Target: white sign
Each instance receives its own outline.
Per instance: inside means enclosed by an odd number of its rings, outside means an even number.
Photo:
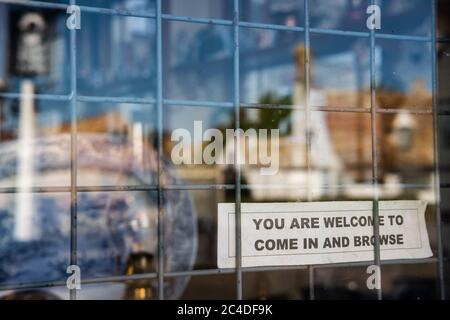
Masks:
[[[241,203],[242,267],[325,264],[374,260],[374,241],[372,207],[372,201],[344,201],[340,202],[271,203]],[[381,260],[426,258],[432,256],[425,221],[426,201],[379,201],[380,250]],[[235,203],[220,203],[218,207],[218,268],[234,268],[236,255],[235,238]]]

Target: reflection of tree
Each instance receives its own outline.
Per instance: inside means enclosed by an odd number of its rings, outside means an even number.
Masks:
[[[287,130],[282,130],[284,122],[289,121],[292,110],[285,108],[277,108],[277,106],[283,106],[292,105],[292,99],[291,95],[287,95],[281,97],[272,92],[268,92],[259,99],[259,104],[261,105],[270,106],[270,108],[264,109],[260,109],[240,108],[240,128],[245,131],[249,129],[265,129],[269,130],[274,129],[280,129],[280,135],[289,135],[291,131],[290,124],[287,128]],[[236,181],[236,173],[234,165],[228,165],[223,172],[224,184],[234,185]],[[226,136],[226,129],[235,128],[235,118],[233,115],[229,122],[223,124],[219,130]],[[251,201],[251,194],[249,189],[243,188],[241,191],[241,198],[242,202]],[[233,202],[235,197],[235,189],[227,189],[225,192],[225,197],[226,201]],[[248,117],[246,112],[250,110],[257,110],[259,116],[255,117]],[[247,179],[243,173],[241,176],[241,185],[247,185]],[[224,148],[226,143],[224,138]]]
[[[288,121],[290,117],[292,110],[284,108],[282,109],[277,109],[277,106],[284,106],[292,104],[292,96],[288,95],[280,97],[272,92],[268,92],[260,98],[259,103],[262,105],[270,105],[272,108],[262,109],[259,110],[257,119],[249,119],[245,115],[245,110],[241,110],[241,128],[244,130],[251,128],[258,129],[281,129],[283,122]],[[291,130],[290,125],[287,130],[280,130],[280,135],[289,135]]]

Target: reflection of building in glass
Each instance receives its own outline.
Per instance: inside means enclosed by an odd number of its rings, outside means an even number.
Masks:
[[[69,95],[69,33],[65,26],[66,16],[64,11],[0,4],[0,91],[17,94],[19,98],[0,98],[0,187],[17,189],[17,194],[1,194],[0,234],[0,283],[18,283],[48,281],[59,281],[66,278],[69,249],[69,216],[70,200],[67,192],[53,192],[32,193],[32,188],[55,188],[66,189],[70,184],[70,107],[62,95]],[[78,186],[83,185],[88,192],[78,192],[78,261],[85,278],[152,272],[156,270],[156,259],[149,259],[144,267],[137,257],[157,256],[156,216],[156,191],[96,192],[89,189],[102,186],[139,185],[155,185],[156,164],[155,149],[151,141],[151,106],[88,104],[79,101],[77,105],[78,121],[77,175]],[[104,15],[86,16],[82,27],[90,29],[86,37],[78,37],[78,90],[86,94],[102,96],[134,95],[148,88],[142,97],[150,97],[155,84],[151,79],[154,73],[152,60],[154,45],[152,41],[154,26],[151,19],[135,19]],[[197,248],[197,236],[194,206],[188,192],[175,190],[165,196],[165,217],[169,222],[165,231],[165,266],[167,271],[186,271],[192,268]],[[151,298],[155,280],[146,281],[144,295],[140,281],[84,288],[85,298]],[[166,297],[180,297],[187,283],[188,277],[166,280]],[[165,182],[175,184],[180,180],[177,173],[167,161],[163,166]],[[61,94],[57,100],[33,99],[33,94]],[[129,1],[132,10],[141,10],[148,1]],[[66,297],[66,287],[51,289],[61,297]]]
[[[314,126],[311,166],[316,198],[339,195],[346,197],[370,198],[373,191],[370,185],[372,167],[370,118],[368,113],[337,112],[342,108],[366,109],[370,106],[369,73],[369,54],[367,41],[355,38],[323,37],[313,35],[312,44],[314,58],[312,76],[311,107],[318,108],[328,107],[328,112],[313,111],[311,115]],[[174,58],[168,62],[168,69],[186,75],[178,81],[171,81],[169,90],[173,95],[194,99],[207,100],[212,96],[221,101],[230,101],[231,73],[225,72],[232,58],[231,33],[226,28],[197,26],[188,29],[174,25],[168,32],[169,40],[186,39],[190,50],[170,51]],[[302,87],[304,82],[295,84],[297,69],[293,53],[302,40],[292,32],[243,29],[241,31],[241,94],[243,103],[264,104],[264,98],[270,95],[281,98],[290,97],[285,103],[303,107],[303,97],[295,98],[297,87]],[[429,64],[431,55],[420,44],[405,42],[398,58],[394,58],[394,42],[380,42],[376,49],[376,69],[378,89],[377,100],[379,108],[430,109],[431,101]],[[425,135],[418,126],[406,131],[393,125],[396,121],[394,116],[380,114],[378,118],[380,182],[381,193],[390,198],[399,194],[401,184],[414,183],[430,186],[432,154],[431,141],[431,128]],[[285,182],[301,185],[306,183],[306,166],[304,162],[304,144],[292,145],[292,139],[300,139],[304,134],[304,115],[296,111],[284,124],[289,125],[291,138],[282,137],[280,144],[282,167],[278,177],[261,177],[252,173],[252,168],[246,168],[244,175],[250,184],[259,185],[269,182],[276,185]],[[278,2],[269,5],[262,0],[259,4],[262,11],[252,11],[256,16],[246,15],[246,8],[242,11],[243,19],[252,21],[270,19],[270,12],[301,12],[297,2]],[[337,27],[339,23],[363,20],[364,14],[362,2],[350,3],[342,0],[342,21],[327,27]],[[263,190],[255,188],[251,192],[258,199],[300,199],[305,191]],[[243,121],[261,118],[261,111],[250,108],[242,113]],[[398,134],[409,137],[410,150],[395,145]],[[385,18],[389,21],[404,10],[414,10],[408,7],[402,9],[389,7],[390,17]],[[420,30],[429,21],[412,13],[413,18],[420,20],[414,27]],[[318,13],[319,6],[314,6],[313,13],[319,15],[314,24],[325,16]],[[195,54],[194,48],[201,48],[202,55]],[[405,161],[408,157],[417,159],[412,162]],[[339,187],[326,190],[324,186]],[[422,144],[429,147],[423,148],[417,146]],[[272,111],[277,112],[275,106]]]

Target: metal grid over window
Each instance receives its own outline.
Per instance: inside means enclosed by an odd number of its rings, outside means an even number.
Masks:
[[[299,32],[304,35],[305,49],[305,93],[304,110],[308,124],[312,111],[327,111],[349,113],[366,113],[370,115],[371,133],[373,204],[373,216],[378,217],[378,176],[376,119],[379,114],[392,114],[399,110],[377,108],[375,101],[376,87],[375,44],[378,39],[402,40],[429,43],[434,51],[438,41],[436,34],[436,0],[430,1],[432,16],[432,36],[417,36],[379,33],[374,30],[364,32],[311,28],[310,23],[310,0],[304,0],[304,26],[292,26],[240,21],[240,0],[233,0],[233,19],[229,20],[180,16],[162,13],[162,0],[156,0],[156,13],[141,12],[84,6],[81,6],[81,11],[103,15],[114,15],[152,19],[156,27],[156,95],[154,99],[105,96],[88,96],[77,94],[77,30],[70,30],[70,95],[44,94],[36,94],[31,97],[24,97],[23,94],[10,92],[0,94],[4,98],[31,98],[39,100],[65,101],[70,103],[71,117],[71,149],[71,182],[70,187],[31,187],[31,193],[71,193],[70,221],[70,264],[77,264],[77,194],[81,192],[156,191],[158,196],[158,268],[156,273],[83,279],[81,284],[92,284],[154,278],[158,280],[158,297],[164,300],[164,278],[231,273],[236,273],[236,297],[242,300],[243,273],[254,271],[309,269],[310,297],[314,299],[315,270],[325,266],[264,267],[242,268],[241,234],[241,190],[249,187],[241,184],[241,173],[239,165],[235,167],[235,184],[191,185],[163,185],[161,178],[161,156],[163,152],[163,120],[164,106],[170,105],[189,106],[202,106],[216,108],[228,108],[234,111],[235,128],[240,128],[240,110],[247,107],[262,108],[266,106],[246,105],[242,102],[240,92],[240,29],[247,28]],[[77,106],[78,101],[89,102],[103,102],[145,104],[154,104],[156,108],[158,164],[158,176],[157,185],[104,186],[80,186],[77,181]],[[164,221],[164,213],[162,208],[163,192],[167,190],[213,190],[217,189],[235,190],[236,230],[236,269],[217,269],[171,272],[164,272],[164,245],[163,241]],[[233,100],[223,102],[164,99],[163,86],[163,20],[226,26],[231,27],[233,31]],[[365,38],[370,40],[370,109],[360,109],[352,107],[311,107],[310,102],[310,34],[323,34]],[[445,298],[441,220],[439,204],[439,190],[437,125],[438,117],[436,97],[437,91],[437,66],[436,55],[432,54],[432,81],[433,103],[431,110],[400,110],[415,115],[433,115],[433,135],[435,170],[434,190],[436,202],[437,257],[428,259],[380,261],[379,221],[375,218],[374,233],[375,238],[374,261],[369,262],[332,264],[325,267],[365,266],[370,264],[437,263],[440,293],[441,298]],[[65,11],[69,4],[76,5],[76,0],[71,0],[68,5],[39,1],[16,1],[0,0],[0,3],[12,4],[38,8],[55,9]],[[40,288],[65,285],[65,280],[55,282],[27,283],[0,286],[1,290]],[[307,135],[307,163],[308,175],[311,170],[311,137]],[[0,188],[0,193],[17,193],[18,188]],[[76,290],[71,290],[70,299],[76,299]],[[377,293],[378,298],[382,299],[382,288]]]

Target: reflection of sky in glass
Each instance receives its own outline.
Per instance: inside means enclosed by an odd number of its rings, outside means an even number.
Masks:
[[[83,16],[83,29],[78,38],[78,80],[79,94],[85,95],[154,98],[155,87],[154,20],[128,17],[113,17],[85,12]],[[232,60],[233,44],[232,33],[229,27],[176,22],[164,22],[164,98],[228,102],[232,100]],[[266,95],[272,92],[281,97],[293,95],[296,70],[294,49],[303,43],[303,33],[242,28],[240,36],[242,95],[242,102],[258,103]],[[342,37],[312,34],[312,83],[323,90],[363,90],[368,88],[368,42],[358,37]],[[431,60],[429,45],[405,40],[398,51],[398,41],[377,39],[376,56],[376,70],[378,87],[407,93],[420,81],[428,91],[431,85],[429,67]],[[431,30],[430,19],[430,5],[425,1],[378,1],[382,8],[382,29],[378,32],[411,35],[429,35]],[[366,0],[340,0],[332,2],[321,0],[311,2],[311,28],[317,28],[365,31]],[[250,0],[242,1],[241,18],[243,21],[303,26],[303,1],[278,1]],[[68,91],[68,34],[64,29],[65,15],[52,16],[52,38],[57,45],[52,60],[60,62],[52,73],[53,81],[39,87],[39,93],[59,93]],[[163,10],[170,14],[226,19],[232,19],[232,12],[227,1],[191,1],[187,7],[185,1],[167,1]],[[135,0],[131,1],[89,1],[89,5],[108,8],[117,8],[154,13],[154,1]],[[15,83],[17,78],[10,76],[8,83],[14,92],[19,88]],[[93,107],[92,114],[101,112]],[[14,11],[18,7],[10,6]]]

